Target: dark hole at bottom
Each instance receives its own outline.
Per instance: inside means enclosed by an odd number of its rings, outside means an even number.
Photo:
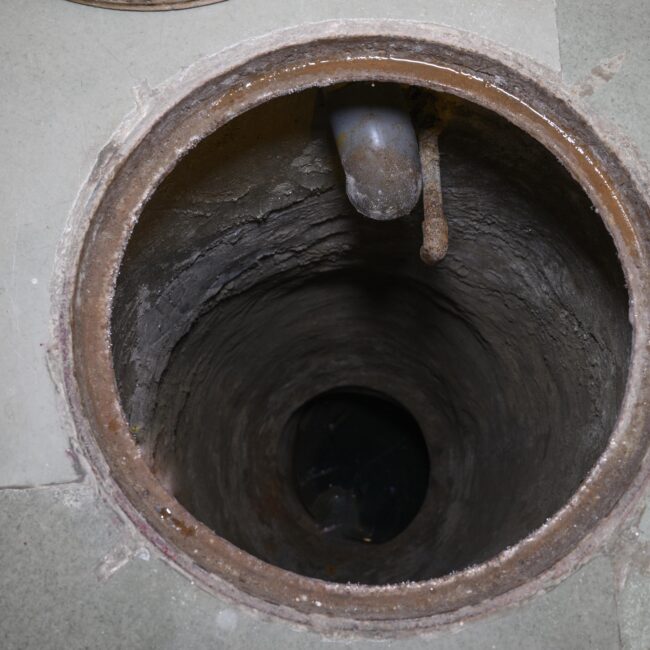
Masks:
[[[312,399],[294,413],[289,424],[294,437],[292,466],[295,489],[302,504],[324,533],[340,538],[367,543],[381,543],[390,540],[406,529],[421,508],[428,488],[430,466],[427,447],[417,422],[409,412],[388,397],[360,389],[347,388],[326,392]]]

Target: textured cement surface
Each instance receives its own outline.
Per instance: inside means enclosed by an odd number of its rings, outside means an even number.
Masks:
[[[164,14],[119,13],[85,7],[60,0],[24,0],[0,4],[0,75],[4,92],[0,108],[0,149],[4,153],[0,189],[3,231],[0,246],[0,484],[0,516],[0,648],[338,648],[587,648],[650,649],[650,509],[604,547],[593,560],[557,587],[516,608],[430,636],[390,642],[327,639],[254,614],[205,593],[167,564],[97,498],[91,481],[48,487],[17,488],[75,481],[79,478],[66,452],[72,432],[63,425],[57,411],[57,400],[44,359],[49,337],[49,285],[57,243],[76,194],[100,150],[135,102],[134,87],[154,86],[203,55],[271,29],[336,17],[384,17],[424,20],[471,31],[527,55],[557,71],[595,115],[610,121],[650,162],[650,8],[644,0],[616,2],[578,0],[477,1],[328,2],[234,0],[204,8]]]
[[[616,3],[606,0],[583,1],[559,0],[557,13],[563,81],[577,93],[592,111],[609,119],[634,142],[647,161],[650,156],[650,130],[649,126],[650,68],[650,7],[642,0],[625,0]]]
[[[457,627],[452,631],[396,641],[363,640],[326,638],[278,622],[268,621],[203,592],[166,566],[146,544],[127,535],[111,514],[87,486],[75,485],[45,489],[5,490],[0,496],[0,543],[4,560],[10,559],[11,569],[0,572],[0,642],[3,648],[128,648],[132,649],[229,648],[342,648],[351,646],[358,649],[385,648],[448,650],[479,648],[525,648],[533,650],[553,648],[611,650],[619,645],[611,561],[604,558],[595,559],[554,591],[504,615]]]

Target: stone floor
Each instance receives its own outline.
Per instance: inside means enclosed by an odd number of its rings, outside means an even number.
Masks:
[[[609,649],[648,650],[650,646],[650,508],[640,507],[592,560],[558,586],[511,610],[429,635],[396,640],[370,640],[324,637],[261,616],[205,593],[171,567],[100,499],[92,481],[69,451],[74,434],[62,419],[60,401],[48,372],[45,353],[50,340],[50,287],[56,250],[74,199],[103,145],[137,101],[139,91],[157,85],[196,60],[235,43],[277,28],[334,18],[389,18],[426,21],[473,32],[540,62],[584,103],[596,118],[611,125],[613,136],[647,163],[650,159],[650,6],[642,0],[509,0],[373,1],[309,3],[298,0],[271,3],[260,0],[237,0],[181,12],[153,13],[113,12],[55,0],[23,0],[0,5],[0,76],[5,90],[0,107],[0,149],[4,154],[1,203],[3,236],[0,240],[0,590],[0,647],[5,648],[285,648],[444,648]]]

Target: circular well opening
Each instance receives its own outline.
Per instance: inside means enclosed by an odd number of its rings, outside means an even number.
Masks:
[[[380,223],[360,216],[349,203],[321,92],[317,88],[267,102],[221,127],[178,164],[148,202],[131,237],[117,281],[113,317],[113,353],[120,397],[141,453],[162,484],[192,515],[234,545],[269,563],[305,576],[344,583],[383,584],[434,579],[489,559],[533,532],[570,499],[604,450],[618,414],[627,375],[630,340],[627,291],[614,244],[585,193],[551,154],[518,128],[475,104],[415,88],[404,88],[414,111],[426,100],[447,116],[440,140],[442,190],[451,246],[445,261],[432,268],[419,261],[421,205],[408,217]],[[373,522],[368,512],[398,487],[397,501]],[[311,472],[326,479],[311,484]]]
[[[291,470],[297,496],[322,533],[334,537],[366,543],[382,543],[394,538],[408,527],[422,506],[429,487],[429,458],[426,443],[418,424],[409,412],[385,396],[351,388],[345,388],[318,395],[302,406],[292,415],[287,428],[292,441]]]
[[[570,173],[556,158],[568,142],[556,133],[542,134],[511,109],[506,98],[498,113],[479,104],[484,89],[453,88],[449,79],[433,83],[408,66],[388,72],[360,55],[378,44],[358,42],[359,62],[348,58],[337,75],[327,67],[327,83],[367,79],[401,84],[415,114],[426,96],[446,119],[440,139],[442,193],[450,234],[449,254],[441,264],[430,268],[420,262],[422,205],[404,219],[376,223],[357,214],[347,200],[342,172],[330,131],[317,69],[291,74],[269,98],[261,71],[278,64],[260,58],[260,87],[239,95],[240,109],[217,122],[192,122],[182,104],[151,132],[116,180],[93,226],[101,231],[140,183],[146,199],[141,207],[133,194],[134,227],[116,237],[87,238],[87,271],[78,280],[88,288],[74,324],[82,400],[104,433],[97,436],[115,479],[141,516],[182,554],[174,558],[205,581],[212,572],[284,616],[325,612],[337,625],[386,629],[391,620],[419,621],[482,603],[527,582],[565,556],[614,504],[630,479],[629,472],[614,476],[596,498],[575,497],[589,477],[610,467],[604,453],[621,418],[633,344],[628,291],[640,279],[623,266],[614,211],[628,199],[608,200],[606,188],[574,180],[593,171],[575,159]],[[125,250],[110,274],[89,263],[97,249],[120,239]],[[175,142],[201,133],[200,143],[180,160]],[[110,330],[110,355],[95,354]],[[212,96],[203,87],[195,104]],[[576,118],[574,133],[588,128]],[[161,179],[151,161],[167,170]]]

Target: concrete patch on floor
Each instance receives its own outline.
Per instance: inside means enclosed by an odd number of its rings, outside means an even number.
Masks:
[[[624,0],[614,5],[607,0],[596,0],[588,3],[569,0],[558,0],[557,15],[563,81],[580,95],[587,106],[618,126],[638,148],[646,160],[650,160],[650,107],[647,100],[650,95],[650,59],[648,55],[648,34],[650,30],[650,13],[644,0]]]
[[[626,650],[645,650],[650,647],[650,509],[646,506],[645,510],[640,515],[638,523],[630,526],[621,533],[612,552],[612,557],[617,568],[618,578],[618,591],[617,600],[621,631],[622,647]]]
[[[647,650],[650,646],[650,574],[646,572],[640,572],[634,571],[629,577],[624,589],[618,597],[622,644],[623,650]]]
[[[299,629],[281,621],[267,619],[224,598],[212,596],[173,569],[84,484],[40,489],[0,491],[0,546],[4,560],[0,578],[0,645],[7,650],[101,648],[158,649],[228,648],[252,650],[273,647],[371,650],[386,647],[408,650],[515,649],[544,650],[548,648],[612,650],[619,647],[612,566],[606,558],[596,558],[556,588],[520,606],[484,620],[472,621],[438,633],[396,640],[333,638]],[[643,605],[631,592],[631,607]],[[633,620],[637,610],[630,609]]]

